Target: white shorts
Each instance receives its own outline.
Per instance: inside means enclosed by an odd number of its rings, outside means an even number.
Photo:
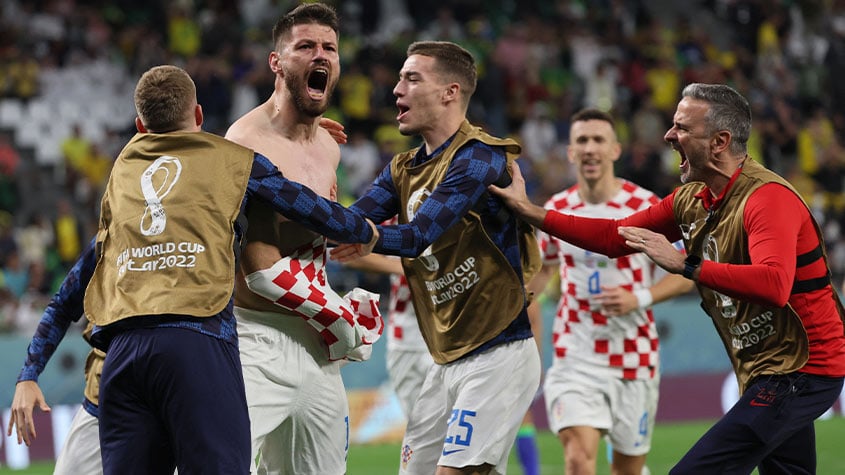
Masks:
[[[493,465],[493,474],[505,474],[508,458],[518,430],[539,386],[541,368],[539,354],[533,337],[497,346],[485,352],[444,365],[435,364],[429,371],[417,400],[411,412],[402,446],[400,474],[433,474],[438,465],[457,468],[487,464]]]
[[[339,475],[345,474],[349,435],[347,396],[340,372],[341,361],[329,361],[323,341],[317,332],[300,317],[268,312],[262,312],[235,307],[238,325],[239,342],[250,421],[252,444],[252,473],[292,474]],[[259,322],[275,322],[279,329]]]
[[[82,474],[99,475],[103,474],[103,469],[101,456],[98,419],[86,411],[81,405],[73,419],[60,453],[57,458],[53,475],[73,475]]]
[[[428,350],[389,350],[386,355],[387,369],[390,383],[399,401],[406,418],[409,414],[417,399],[428,371],[434,365],[434,361]]]
[[[654,427],[659,393],[659,376],[649,380],[626,380],[613,377],[600,376],[585,367],[560,364],[557,360],[546,373],[544,385],[544,394],[550,429],[555,433],[567,427],[580,426],[593,427],[607,434],[615,451],[631,457],[649,453]]]

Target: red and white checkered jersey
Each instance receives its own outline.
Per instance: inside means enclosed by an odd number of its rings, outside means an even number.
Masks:
[[[388,339],[387,344],[388,350],[399,350],[414,351],[429,351],[420,331],[412,301],[410,289],[404,275],[390,274],[391,288],[388,313]],[[387,225],[393,225],[398,224],[398,218],[395,216],[382,224]]]
[[[388,314],[388,350],[409,350],[418,351],[423,350],[427,351],[427,346],[421,334],[411,299],[410,289],[404,275],[390,275],[391,289]]]
[[[358,361],[368,360],[372,352],[372,345],[380,336],[383,330],[383,323],[378,306],[380,296],[360,288],[354,288],[342,297],[335,293],[328,283],[325,267],[327,252],[325,238],[319,236],[311,243],[303,246],[275,263],[272,267],[254,272],[245,277],[248,286],[253,292],[302,317],[317,331],[326,343],[330,360],[347,359]],[[281,325],[285,319],[279,319]]]
[[[649,288],[653,284],[656,266],[645,254],[639,253],[614,259],[579,248],[541,232],[539,242],[545,265],[560,265],[561,296],[553,327],[553,343],[556,359],[566,359],[568,364],[581,364],[596,372],[606,371],[610,376],[627,379],[646,379],[654,377],[658,370],[658,337],[652,311],[639,309],[623,316],[609,317],[599,312],[599,306],[590,298],[601,292],[601,286],[621,286],[630,291]],[[546,203],[544,207],[574,215],[598,218],[622,218],[658,202],[658,197],[651,192],[629,181],[624,180],[621,189],[611,200],[600,204],[590,204],[581,200],[576,185],[553,196]]]

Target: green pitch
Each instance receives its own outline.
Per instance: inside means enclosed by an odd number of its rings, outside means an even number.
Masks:
[[[711,422],[660,424],[656,427],[652,447],[647,463],[653,475],[666,474],[673,465],[686,451],[710,426]],[[352,446],[349,452],[347,475],[389,475],[397,473],[399,460],[399,444],[380,445]],[[834,474],[845,473],[845,454],[842,450],[842,436],[845,432],[845,418],[838,416],[826,421],[817,421],[816,427],[818,462],[818,474]],[[562,449],[557,440],[550,432],[538,433],[538,442],[541,458],[541,475],[563,475]],[[14,471],[7,468],[0,468],[0,475],[48,475],[52,473],[53,464],[38,463],[33,465],[28,470]],[[605,454],[605,448],[601,446],[597,474],[610,474]],[[512,454],[508,469],[509,475],[522,475],[515,456]]]
[[[702,434],[712,425],[712,421],[693,423],[661,424],[657,425],[652,443],[652,449],[647,458],[647,465],[653,475],[667,474],[671,468]],[[817,421],[816,426],[818,465],[817,474],[838,474],[845,473],[845,454],[842,449],[842,437],[845,432],[845,419],[838,416],[826,421]],[[349,453],[347,475],[377,475],[397,473],[399,460],[399,444],[392,445],[352,446]],[[538,446],[540,451],[542,475],[564,475],[563,465],[562,449],[556,437],[549,432],[538,433]],[[601,475],[610,473],[606,455],[606,447],[602,442],[598,459],[597,474]],[[515,453],[511,453],[508,468],[508,475],[522,475]]]

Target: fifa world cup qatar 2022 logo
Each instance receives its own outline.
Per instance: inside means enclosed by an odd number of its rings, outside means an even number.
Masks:
[[[406,205],[406,215],[408,222],[412,221],[417,211],[422,204],[432,193],[426,188],[422,188],[412,193]],[[429,246],[417,258],[429,272],[436,272],[439,268],[439,262],[432,252],[431,246]]]
[[[141,176],[140,180],[141,190],[145,199],[146,207],[140,221],[140,232],[145,236],[155,236],[163,233],[166,226],[166,213],[162,204],[163,198],[167,196],[179,179],[182,169],[182,165],[178,158],[170,156],[161,156],[148,166]]]

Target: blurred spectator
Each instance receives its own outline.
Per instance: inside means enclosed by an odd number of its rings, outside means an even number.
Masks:
[[[845,137],[845,81],[841,81],[845,74],[845,11],[839,13],[830,19],[831,31],[830,45],[824,60],[825,68],[827,72],[825,84],[825,90],[830,94],[831,105],[829,109],[836,124],[841,137]]]
[[[412,147],[412,138],[401,134],[395,125],[386,123],[378,126],[373,133],[374,140],[378,147],[380,159],[379,169],[383,168],[395,155]]]
[[[8,256],[17,251],[17,246],[14,235],[14,225],[12,215],[8,212],[2,211],[0,214],[0,266],[2,266],[5,262]]]
[[[250,41],[245,41],[241,46],[233,62],[231,70],[232,83],[232,98],[228,121],[232,123],[260,103],[260,99],[256,85],[262,75],[268,75],[264,67],[263,48],[259,51],[259,45]]]
[[[460,43],[465,36],[462,24],[455,19],[453,8],[447,5],[440,5],[436,11],[436,17],[418,34],[418,39],[423,40],[450,41]]]
[[[350,133],[348,142],[340,146],[341,150],[341,165],[345,178],[345,182],[340,191],[356,198],[361,195],[364,190],[375,178],[377,174],[381,169],[381,163],[378,148],[374,142],[370,140],[364,130],[354,128]]]
[[[548,104],[544,102],[535,102],[531,107],[527,116],[523,122],[519,132],[520,142],[522,146],[522,156],[532,161],[536,164],[546,163],[549,159],[549,155],[552,150],[558,143],[557,131],[554,124],[551,119],[550,108]]]
[[[55,237],[54,230],[44,214],[37,212],[30,217],[26,225],[18,229],[15,234],[15,241],[24,265],[41,264],[46,263],[48,250],[54,243]]]
[[[198,103],[202,105],[204,120],[202,130],[220,135],[224,134],[229,125],[231,102],[230,72],[224,62],[208,55],[191,58],[186,66],[186,70],[194,80],[196,87]]]
[[[830,212],[836,215],[845,212],[845,198],[843,186],[845,182],[845,154],[836,134],[832,122],[820,107],[813,110],[812,115],[808,117],[797,133],[797,144],[798,160],[803,171],[814,179],[823,194],[823,208],[826,213]]]
[[[586,83],[585,92],[584,106],[598,109],[607,112],[613,110],[617,102],[617,91],[619,79],[619,72],[613,60],[603,59],[596,66],[596,70],[594,76]]]
[[[75,123],[72,127],[71,134],[62,140],[60,147],[63,159],[64,177],[64,183],[67,190],[74,194],[82,172],[91,154],[92,143],[88,138],[83,135],[81,124]]]
[[[77,170],[79,175],[74,194],[76,202],[84,207],[84,209],[93,210],[97,209],[102,193],[104,190],[113,162],[113,158],[106,154],[101,146],[92,142],[89,153],[81,164],[81,168]]]
[[[3,281],[6,289],[17,299],[21,298],[29,288],[30,282],[30,277],[29,268],[23,263],[17,250],[13,250],[7,255],[0,271],[3,275]]]
[[[395,119],[398,113],[396,105],[396,99],[393,92],[397,77],[396,72],[399,68],[393,69],[387,64],[382,62],[374,62],[369,64],[369,76],[372,80],[373,87],[371,95],[371,112],[370,117],[374,122],[384,124],[389,124],[396,129],[396,125]]]
[[[360,130],[367,134],[371,133],[374,126],[371,122],[372,112],[372,97],[374,93],[375,86],[372,79],[365,73],[360,59],[352,62],[347,69],[341,74],[337,88],[340,109],[343,115],[347,128],[351,133]]]
[[[56,243],[59,260],[65,272],[69,270],[77,258],[81,250],[80,224],[76,217],[71,203],[66,199],[61,198],[57,204],[57,215],[54,222]]]
[[[11,213],[15,211],[19,204],[19,195],[17,175],[18,168],[20,164],[20,155],[18,151],[14,146],[6,133],[0,132],[0,209]]]
[[[190,58],[194,56],[199,52],[201,44],[201,28],[194,18],[191,6],[194,2],[187,2],[182,1],[170,3],[169,7],[167,24],[168,50],[172,53],[184,59]]]
[[[33,55],[24,53],[17,47],[13,46],[8,51],[9,57],[5,66],[6,73],[7,95],[23,99],[29,99],[37,95],[39,91],[39,81],[40,67],[38,61]]]
[[[134,76],[138,76],[153,66],[171,62],[171,56],[167,49],[165,38],[160,32],[148,25],[136,25],[128,28],[121,34],[121,43],[124,52],[127,56],[130,69]]]
[[[670,58],[659,58],[647,65],[646,80],[649,86],[650,94],[649,99],[657,110],[666,117],[671,117],[674,111],[681,89],[681,78],[678,70],[676,66]]]

